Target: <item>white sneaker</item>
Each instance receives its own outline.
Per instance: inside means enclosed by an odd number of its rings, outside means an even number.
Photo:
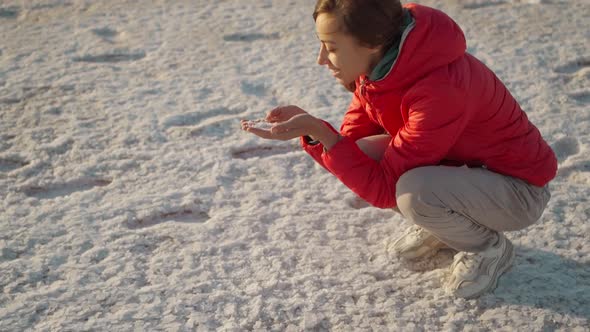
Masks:
[[[478,297],[483,294],[496,288],[499,277],[512,265],[514,258],[514,252],[512,243],[503,235],[499,233],[497,243],[491,246],[487,249],[481,252],[476,253],[460,252],[455,255],[453,263],[450,268],[451,274],[444,287],[447,292],[459,297],[468,299]]]
[[[421,227],[416,225],[412,225],[405,234],[392,243],[390,243],[386,249],[390,256],[394,255],[411,260],[430,257],[437,253],[440,249],[448,247],[448,246],[433,235]]]

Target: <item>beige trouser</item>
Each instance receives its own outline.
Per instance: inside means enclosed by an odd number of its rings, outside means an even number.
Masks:
[[[443,166],[428,166],[410,170],[401,176],[396,186],[398,211],[411,222],[424,228],[455,250],[475,252],[485,249],[495,237],[498,232],[519,230],[531,225],[540,218],[551,196],[547,187],[538,187],[516,178],[495,173],[484,168],[451,167]]]

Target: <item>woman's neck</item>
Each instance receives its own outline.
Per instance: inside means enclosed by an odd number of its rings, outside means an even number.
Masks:
[[[369,66],[368,71],[366,74],[367,77],[369,77],[375,68],[383,58],[386,52],[387,51],[383,48],[381,48],[381,50],[377,53],[375,55],[371,60],[369,63]]]

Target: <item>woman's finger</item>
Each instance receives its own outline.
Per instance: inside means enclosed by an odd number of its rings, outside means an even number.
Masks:
[[[265,120],[269,122],[276,122],[280,121],[282,113],[282,111],[281,107],[277,107],[269,112],[266,117]]]
[[[271,130],[252,127],[245,125],[244,130],[257,136],[265,139],[280,140],[286,141],[300,136],[304,135],[302,128],[290,128],[287,126],[283,126],[276,131],[274,126]]]
[[[258,128],[250,127],[246,126],[246,131],[251,133],[262,138],[268,139],[272,139],[273,138],[271,132],[268,130]]]
[[[240,120],[240,125],[242,130],[246,130],[247,125],[249,121],[247,120]]]

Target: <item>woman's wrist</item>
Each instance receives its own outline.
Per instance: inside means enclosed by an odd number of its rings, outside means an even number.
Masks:
[[[322,143],[322,144],[327,151],[332,148],[341,138],[341,136],[332,130],[321,120],[319,118],[314,126],[314,129],[309,135],[312,140],[316,140]]]
[[[309,135],[305,135],[304,137],[303,135],[304,140],[307,145],[316,145],[320,143],[320,141],[315,139],[315,138]]]

